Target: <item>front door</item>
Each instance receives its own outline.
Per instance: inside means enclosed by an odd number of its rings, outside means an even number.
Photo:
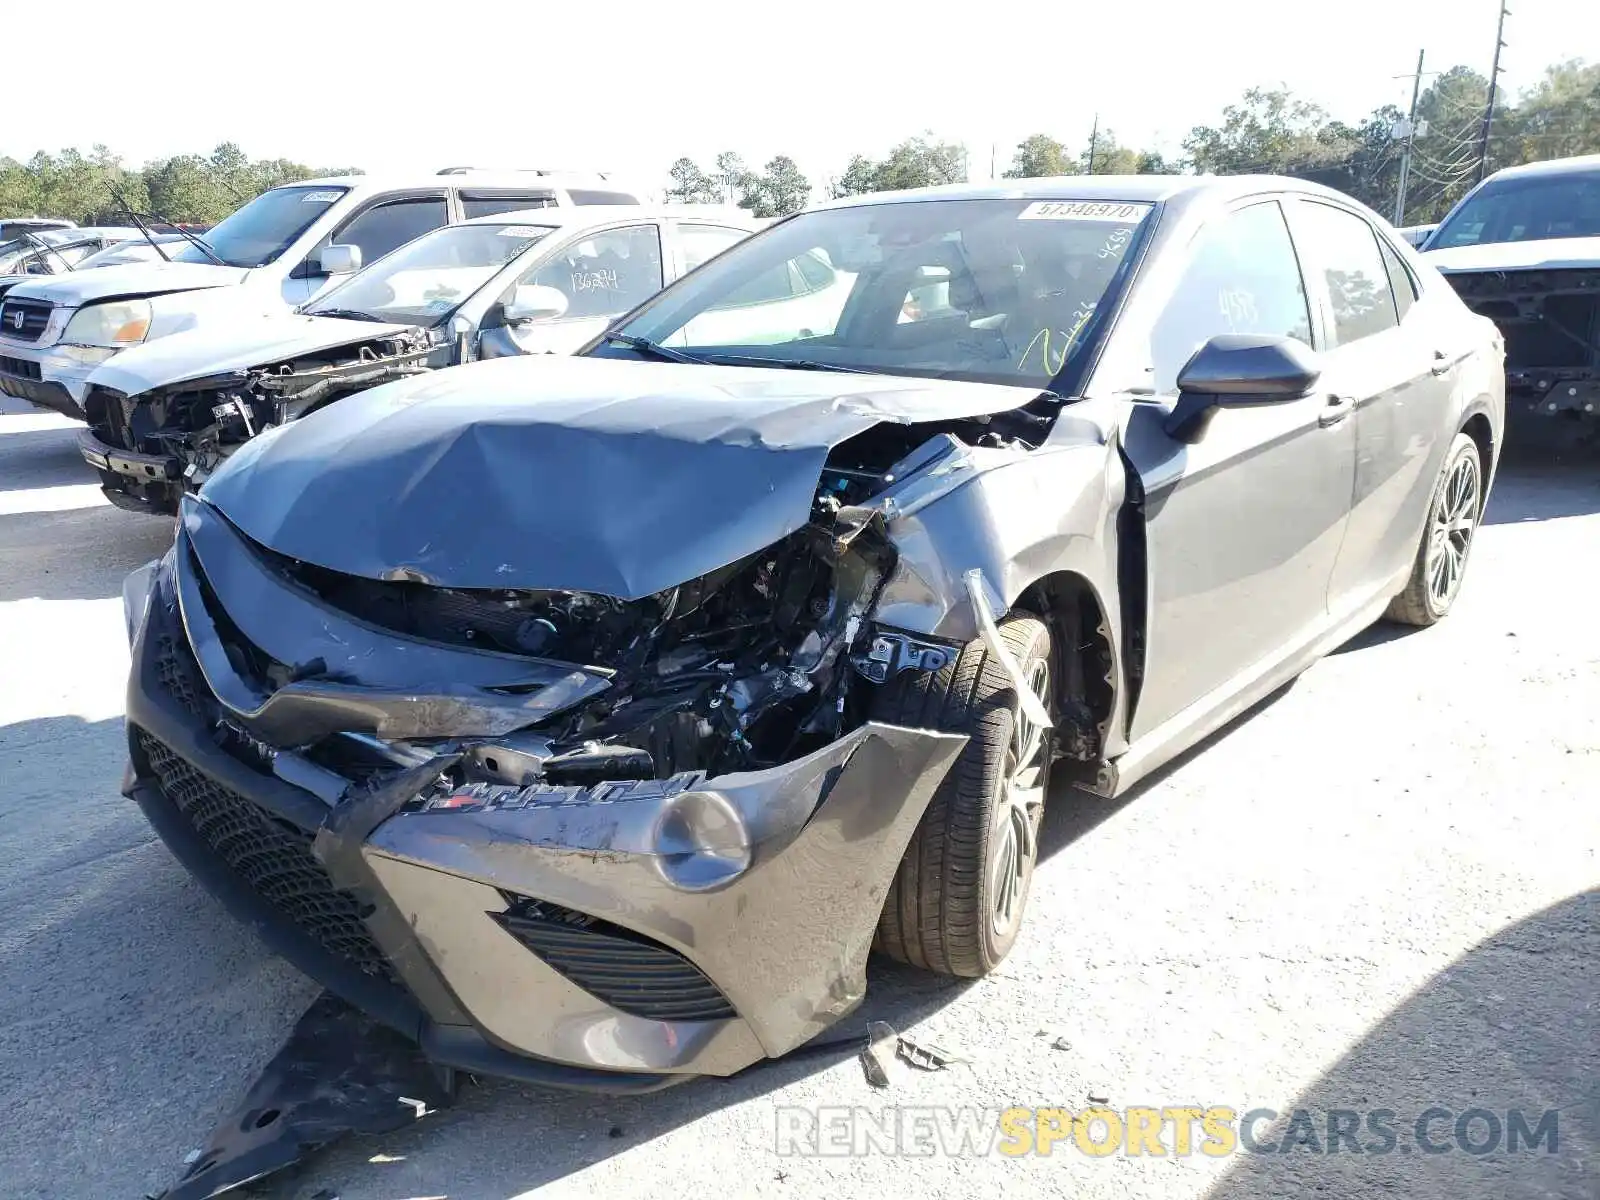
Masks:
[[[1218,410],[1198,442],[1185,444],[1169,437],[1161,426],[1176,399],[1176,376],[1193,352],[1212,336],[1229,333],[1287,336],[1315,345],[1310,302],[1282,209],[1274,199],[1240,207],[1207,223],[1191,246],[1189,264],[1150,336],[1156,402],[1132,405],[1124,434],[1125,451],[1143,486],[1148,573],[1144,674],[1128,732],[1132,742],[1217,695],[1234,691],[1250,677],[1307,643],[1328,625],[1327,591],[1346,526],[1354,480],[1354,433],[1348,409],[1320,388],[1301,401]]]
[[[561,245],[508,287],[491,310],[490,322],[479,335],[477,357],[488,358],[545,353],[572,354],[605,329],[609,323],[660,291],[663,283],[663,260],[659,226],[647,223],[582,234]],[[495,323],[495,315],[524,285],[551,288],[565,296],[568,307],[562,315],[517,324]]]

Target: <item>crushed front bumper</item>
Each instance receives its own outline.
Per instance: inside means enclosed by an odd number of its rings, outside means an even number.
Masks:
[[[696,780],[532,789],[490,803],[426,807],[416,801],[440,770],[434,763],[399,773],[374,790],[350,789],[330,803],[224,748],[217,702],[189,648],[179,606],[158,588],[147,606],[138,605],[127,713],[131,764],[125,788],[178,858],[268,943],[316,981],[417,1041],[438,1063],[565,1088],[644,1091],[696,1075],[726,1075],[799,1046],[857,1006],[865,990],[864,966],[888,884],[934,790],[966,742],[957,735],[868,723],[813,754],[772,770]]]
[[[101,475],[103,493],[116,506],[133,511],[164,515],[175,515],[184,488],[182,480],[182,462],[174,456],[151,455],[119,448],[100,440],[91,429],[77,432],[77,445],[82,458]]]

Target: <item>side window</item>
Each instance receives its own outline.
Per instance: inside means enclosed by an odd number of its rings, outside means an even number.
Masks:
[[[1417,297],[1417,292],[1415,282],[1397,253],[1387,241],[1380,237],[1379,244],[1396,305],[1398,317],[1402,322]]]
[[[362,264],[369,264],[421,234],[447,224],[445,200],[442,196],[437,198],[422,198],[393,201],[370,208],[355,217],[332,237],[335,243],[357,245],[362,250]]]
[[[461,191],[459,195],[464,218],[468,220],[478,217],[493,215],[504,212],[555,206],[554,195],[547,191],[506,193],[476,193]]]
[[[748,236],[746,231],[718,226],[680,223],[678,227],[679,238],[683,256],[685,273],[696,268],[706,261]]]
[[[565,246],[518,284],[544,285],[559,290],[568,297],[567,318],[612,317],[628,311],[661,290],[663,279],[659,231],[655,225],[636,225],[594,234]]]
[[[575,189],[567,189],[573,205],[635,205],[639,203],[638,197],[625,193],[612,191]]]
[[[1397,326],[1399,318],[1389,276],[1379,248],[1377,235],[1368,222],[1353,214],[1320,202],[1302,201],[1296,215],[1297,232],[1323,273],[1332,306],[1336,345],[1346,345]]]
[[[1308,300],[1296,255],[1280,204],[1270,201],[1239,209],[1209,224],[1196,239],[1187,269],[1151,332],[1151,360],[1154,370],[1153,386],[1158,394],[1175,392],[1177,376],[1194,352],[1212,337],[1221,334],[1251,334],[1287,337],[1312,344]]]

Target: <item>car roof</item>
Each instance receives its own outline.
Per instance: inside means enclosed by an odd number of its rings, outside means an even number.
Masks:
[[[758,221],[748,211],[734,207],[707,205],[579,205],[515,210],[478,217],[462,223],[467,225],[488,224],[525,224],[565,228],[618,221],[670,218],[712,221],[754,230],[760,227]]]
[[[1358,208],[1375,217],[1362,203],[1321,184],[1277,174],[1066,174],[1044,179],[997,179],[979,184],[950,184],[893,192],[870,192],[814,205],[811,211],[891,203],[914,203],[923,200],[1099,200],[1146,205],[1157,203],[1190,216],[1201,216],[1238,200],[1266,194],[1296,194]]]
[[[1557,176],[1569,174],[1584,174],[1600,172],[1600,154],[1595,154],[1535,162],[1501,169],[1490,176],[1490,180],[1544,176]]]
[[[584,186],[631,192],[636,190],[604,172],[517,170],[448,170],[444,172],[434,171],[395,172],[320,177],[284,183],[280,187],[320,186],[383,191],[442,187],[545,188]]]
[[[1296,192],[1351,202],[1349,196],[1305,180],[1273,175],[1081,175],[951,184],[903,191],[871,193],[847,197],[813,206],[821,209],[946,199],[1001,199],[1115,201],[1131,203],[1220,203],[1266,192]]]

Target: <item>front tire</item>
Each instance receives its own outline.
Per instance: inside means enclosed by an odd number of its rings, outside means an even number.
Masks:
[[[938,672],[905,672],[886,684],[873,713],[876,720],[967,734],[970,740],[936,792],[908,846],[887,895],[877,930],[876,949],[902,962],[948,975],[973,978],[992,972],[1010,951],[1021,925],[1035,864],[1051,745],[1048,732],[1026,720],[1010,679],[979,639]],[[1021,667],[1023,677],[1052,710],[1051,639],[1043,621],[1021,614],[998,624],[1002,640]]]
[[[1458,433],[1450,446],[1431,497],[1427,520],[1406,588],[1391,600],[1384,616],[1405,625],[1427,628],[1447,616],[1458,595],[1484,502],[1483,487],[1484,467],[1476,444],[1466,433]]]

